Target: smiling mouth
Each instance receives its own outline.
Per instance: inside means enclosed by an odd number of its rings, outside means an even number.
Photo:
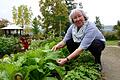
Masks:
[[[76,24],[81,24],[83,22],[81,21],[76,21]]]
[[[77,23],[82,23],[83,21],[82,20],[78,20],[78,21],[75,22]]]

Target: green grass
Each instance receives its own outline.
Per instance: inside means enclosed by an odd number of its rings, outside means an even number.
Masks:
[[[108,46],[112,45],[113,46],[118,46],[118,41],[120,40],[109,40],[111,41],[106,41],[106,45]]]

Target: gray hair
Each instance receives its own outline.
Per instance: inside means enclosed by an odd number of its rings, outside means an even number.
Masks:
[[[72,23],[74,23],[72,17],[72,16],[76,11],[80,11],[84,17],[86,22],[88,19],[88,18],[83,10],[82,10],[78,8],[71,10],[71,12],[69,16],[69,21]]]

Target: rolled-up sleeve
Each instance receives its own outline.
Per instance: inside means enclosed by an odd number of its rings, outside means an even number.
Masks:
[[[87,28],[85,33],[84,36],[83,41],[82,39],[81,43],[79,47],[83,49],[87,49],[91,44],[94,39],[95,39],[96,35],[96,28],[95,27],[97,26],[93,25],[89,25],[89,28]]]
[[[66,44],[66,41],[72,38],[72,26],[73,28],[72,24],[68,29],[66,35],[65,33],[65,38],[64,36],[63,40]]]

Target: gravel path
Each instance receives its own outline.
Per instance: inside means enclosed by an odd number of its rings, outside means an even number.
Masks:
[[[103,76],[103,80],[120,80],[120,47],[114,46],[107,46],[104,50],[101,57],[102,64],[103,70],[102,69]]]

